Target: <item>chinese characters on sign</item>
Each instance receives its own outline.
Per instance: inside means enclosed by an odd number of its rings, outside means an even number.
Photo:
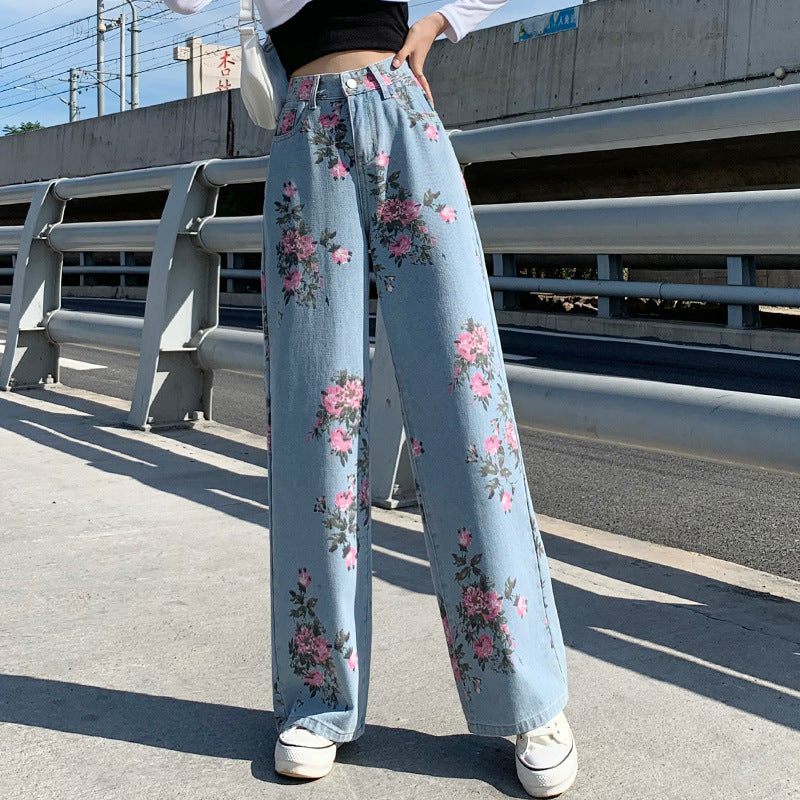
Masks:
[[[577,28],[579,15],[579,6],[562,9],[517,21],[514,26],[513,33],[513,40],[516,43],[531,38]]]
[[[181,46],[175,47],[174,59],[187,61],[187,97],[214,92],[240,88],[240,46],[208,45],[202,44],[200,37],[190,37],[185,47]]]

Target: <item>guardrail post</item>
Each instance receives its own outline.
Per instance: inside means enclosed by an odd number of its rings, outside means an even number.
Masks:
[[[376,317],[376,341],[371,367],[371,379],[369,409],[370,451],[370,478],[372,502],[381,507],[389,509],[413,505],[417,502],[409,447],[402,419],[399,393],[379,302]]]
[[[621,254],[597,254],[597,262],[598,280],[609,280],[620,281],[624,279]],[[602,318],[621,317],[626,316],[624,297],[608,297],[598,296],[598,311],[597,316]]]
[[[194,162],[178,168],[167,199],[155,239],[150,269],[140,355],[133,398],[127,424],[142,430],[158,427],[189,425],[202,418],[211,421],[213,372],[202,368],[197,358],[197,351],[203,338],[218,325],[220,254],[203,250],[199,244],[198,233],[203,221],[215,214],[219,188],[202,178],[204,162]]]
[[[516,254],[495,253],[493,256],[493,275],[505,277],[517,277],[516,258]],[[517,310],[521,307],[518,293],[505,291],[493,291],[493,305],[496,310]]]
[[[51,181],[37,185],[27,213],[15,261],[9,317],[5,349],[0,366],[0,389],[5,390],[32,388],[59,382],[59,345],[48,338],[44,324],[45,315],[60,308],[63,255],[48,246],[48,232],[51,226],[62,221],[66,202],[55,195],[53,189],[58,181]]]
[[[747,286],[757,286],[757,276],[754,256],[727,256],[727,273],[728,285]],[[752,327],[760,327],[760,317],[758,305],[744,305],[728,304],[727,326],[735,328]]]

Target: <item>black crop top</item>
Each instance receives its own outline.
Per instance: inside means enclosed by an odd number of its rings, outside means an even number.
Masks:
[[[402,46],[408,33],[408,3],[385,0],[348,0],[341,2],[334,0],[310,0],[290,19],[268,31],[288,77],[301,66],[323,55],[339,51],[360,49],[398,51]]]

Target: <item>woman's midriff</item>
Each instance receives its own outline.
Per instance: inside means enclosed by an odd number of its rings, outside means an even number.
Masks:
[[[294,71],[289,77],[292,78],[296,76],[329,73],[335,73],[357,69],[385,58],[397,51],[387,50],[347,50],[324,55],[305,64]]]

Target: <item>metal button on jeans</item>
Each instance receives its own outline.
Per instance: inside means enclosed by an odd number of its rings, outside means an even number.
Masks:
[[[358,85],[357,81],[353,78],[349,78],[348,80],[347,78],[346,85],[350,88],[354,88]]]

